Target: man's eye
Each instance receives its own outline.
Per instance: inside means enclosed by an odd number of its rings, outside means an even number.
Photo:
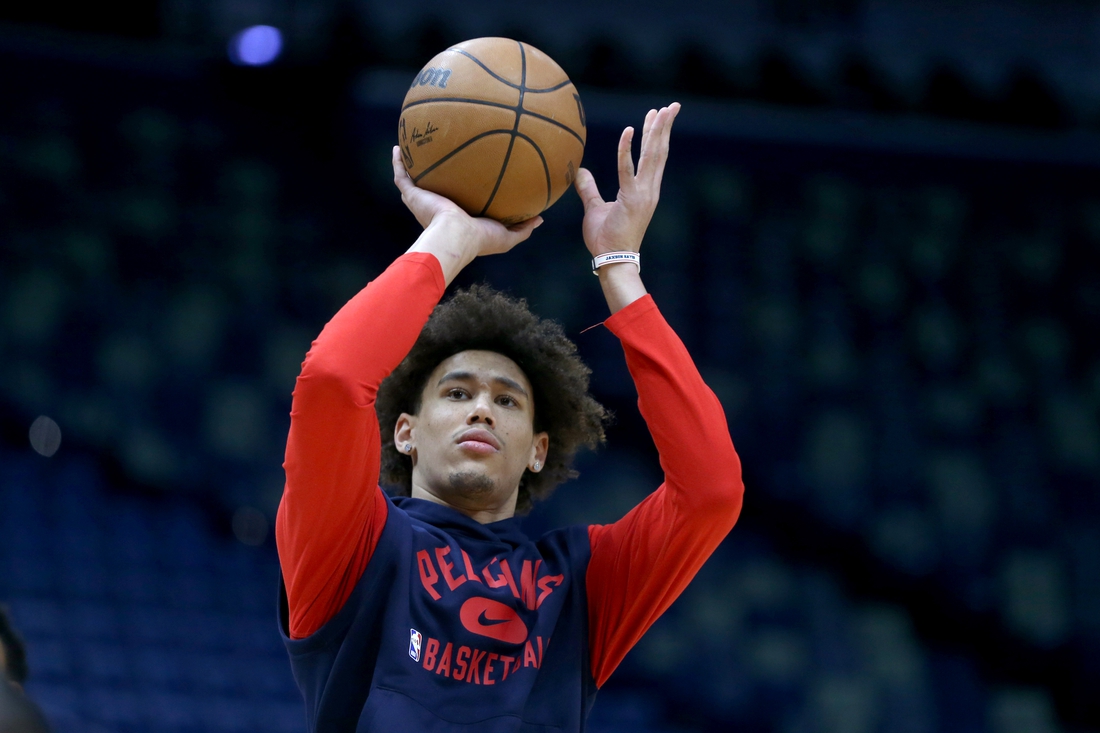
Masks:
[[[512,397],[507,395],[503,395],[498,398],[498,402],[503,405],[508,406],[518,406],[518,402]]]
[[[454,399],[460,399],[465,397],[467,393],[463,390],[458,388],[453,388],[448,390],[447,397]]]

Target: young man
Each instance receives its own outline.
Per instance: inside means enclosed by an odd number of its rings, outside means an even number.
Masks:
[[[521,303],[478,287],[436,307],[448,283],[476,256],[506,252],[529,236],[541,218],[508,228],[494,221],[469,217],[448,200],[414,186],[394,149],[395,182],[424,231],[410,250],[336,314],[312,346],[295,388],[285,465],[287,482],[276,525],[284,585],[280,621],[311,731],[581,731],[598,689],[637,640],[675,599],[737,520],[741,505],[740,466],[718,401],[703,382],[683,346],[647,294],[633,258],[655,208],[678,103],[646,115],[636,174],[631,154],[632,128],[625,129],[618,148],[620,190],[616,200],[604,203],[588,170],[580,170],[575,185],[584,203],[583,237],[596,265],[617,251],[597,272],[612,315],[604,324],[620,338],[666,476],[663,485],[614,525],[563,528],[532,542],[513,516],[567,477],[575,450],[602,441],[603,410],[587,393],[588,372],[559,328],[533,317]],[[377,486],[380,474],[408,494],[391,500]]]

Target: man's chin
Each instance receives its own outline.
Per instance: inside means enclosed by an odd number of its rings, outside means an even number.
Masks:
[[[459,496],[467,498],[485,498],[491,496],[496,491],[496,482],[487,474],[475,471],[458,471],[448,475],[448,492],[455,496]]]

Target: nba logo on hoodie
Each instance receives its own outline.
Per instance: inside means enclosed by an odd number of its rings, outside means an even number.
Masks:
[[[409,655],[413,660],[415,662],[419,662],[421,655],[422,635],[416,629],[410,629],[410,638]]]

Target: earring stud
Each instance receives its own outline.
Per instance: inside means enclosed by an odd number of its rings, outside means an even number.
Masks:
[[[411,443],[406,442],[404,446],[404,451],[407,453],[411,453],[412,449],[412,447]]]
[[[537,472],[538,471],[539,471],[541,467],[541,463],[540,462],[536,460],[534,464],[533,470]]]

